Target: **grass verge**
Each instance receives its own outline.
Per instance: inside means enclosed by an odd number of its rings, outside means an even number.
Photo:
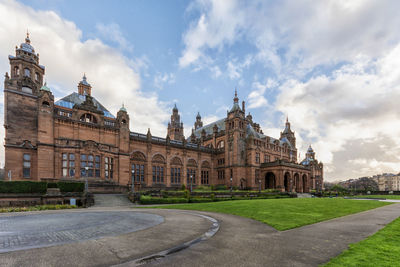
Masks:
[[[339,198],[323,198],[319,199],[311,198],[303,198],[295,199],[271,199],[249,200],[242,200],[205,203],[183,204],[156,206],[150,208],[176,209],[193,210],[217,212],[236,215],[249,218],[263,222],[279,230],[286,230],[335,218],[376,208],[391,204],[377,201],[367,201],[351,200]]]
[[[400,199],[400,195],[356,195],[354,196],[350,196],[353,198],[363,198],[380,199]]]
[[[345,266],[399,266],[400,264],[400,217],[399,217],[378,232],[364,240],[354,244],[351,244],[349,249],[343,252],[338,256],[334,258],[324,266],[328,267]]]
[[[12,207],[0,208],[0,213],[15,212],[35,211],[47,210],[51,210],[70,209],[77,208],[77,206],[75,205],[36,205],[38,206],[26,207]]]

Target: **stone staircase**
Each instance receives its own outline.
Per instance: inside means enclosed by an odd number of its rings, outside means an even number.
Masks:
[[[128,199],[127,195],[123,194],[94,194],[94,200],[95,202],[94,207],[124,207],[131,206],[134,204]]]
[[[297,198],[312,198],[312,195],[309,193],[297,193]]]

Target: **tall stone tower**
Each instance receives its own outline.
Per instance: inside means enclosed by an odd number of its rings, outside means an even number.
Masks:
[[[237,91],[235,89],[235,96],[233,100],[233,106],[230,111],[227,112],[227,117],[225,121],[225,127],[227,138],[227,145],[225,149],[225,153],[227,156],[228,162],[225,162],[230,166],[230,170],[229,179],[231,176],[233,180],[232,182],[234,186],[239,186],[241,178],[245,177],[245,169],[244,169],[246,161],[246,128],[247,126],[244,111],[240,107],[238,103]]]
[[[291,130],[289,120],[288,122],[288,118],[287,117],[284,131],[280,133],[280,140],[284,139],[285,138],[289,141],[293,148],[294,150],[296,147],[296,142],[295,133]]]
[[[201,117],[199,111],[196,117],[196,121],[194,125],[195,129],[196,130],[202,127],[203,127],[203,122],[201,121]]]
[[[183,128],[183,122],[180,121],[180,116],[178,112],[178,109],[175,104],[173,109],[172,111],[171,120],[168,124],[168,136],[173,140],[182,140],[184,139]]]
[[[4,109],[5,145],[5,171],[14,179],[30,179],[37,180],[41,168],[34,163],[40,149],[41,144],[52,145],[47,143],[53,138],[47,135],[52,135],[52,126],[50,120],[52,121],[52,112],[54,98],[47,86],[43,87],[43,77],[45,73],[45,67],[39,64],[39,54],[36,54],[29,37],[29,32],[24,41],[15,51],[15,56],[9,56],[10,70],[10,75],[5,73],[4,90]],[[53,175],[51,173],[41,174],[44,175]],[[40,129],[40,137],[37,136]]]

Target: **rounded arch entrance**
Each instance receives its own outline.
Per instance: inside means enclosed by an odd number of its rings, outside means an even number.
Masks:
[[[302,176],[302,186],[303,192],[308,192],[307,187],[308,189],[307,184],[307,176],[308,175],[304,174]]]
[[[284,186],[285,192],[289,192],[291,191],[290,186],[290,173],[288,172],[287,171],[284,175]]]
[[[267,172],[265,176],[265,189],[275,189],[276,187],[276,177],[274,173],[272,172]]]
[[[302,191],[301,188],[302,185],[300,179],[300,175],[297,173],[294,174],[295,190],[296,192],[300,192]]]

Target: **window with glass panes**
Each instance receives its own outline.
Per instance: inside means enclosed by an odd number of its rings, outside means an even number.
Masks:
[[[107,157],[103,158],[105,159],[104,165],[105,171],[105,178],[108,179],[113,179],[113,167],[114,161],[112,157]]]
[[[256,163],[260,163],[260,153],[256,153],[255,155],[255,159]]]
[[[23,154],[23,178],[29,178],[31,177],[30,173],[31,169],[31,155],[29,154]]]
[[[72,153],[62,153],[62,176],[65,177],[74,177],[75,175],[75,155]]]
[[[81,176],[84,177],[100,177],[100,156],[98,155],[94,156],[90,154],[81,154],[80,161],[81,159]]]
[[[181,182],[181,168],[173,167],[171,169],[171,184],[180,184]]]
[[[201,184],[209,184],[209,171],[207,170],[202,170],[201,173]]]
[[[160,166],[154,166],[152,167],[153,175],[153,183],[164,183],[164,167]]]
[[[189,169],[188,167],[187,172],[187,184],[195,184],[196,182],[196,170],[194,169]]]
[[[144,164],[140,164],[132,163],[131,166],[131,179],[135,182],[144,182]]]

